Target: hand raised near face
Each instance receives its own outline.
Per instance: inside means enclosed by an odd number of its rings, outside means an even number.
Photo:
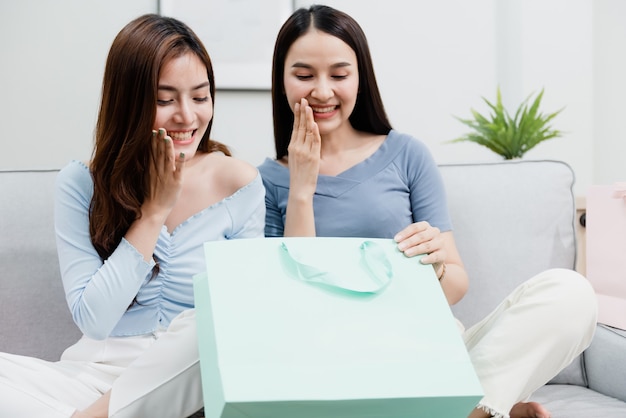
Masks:
[[[172,140],[164,129],[161,128],[157,131],[152,131],[152,159],[150,169],[150,187],[145,198],[145,204],[149,205],[152,209],[169,213],[176,203],[182,188],[184,165],[185,162],[183,153],[176,157]]]
[[[308,104],[307,100],[303,98],[300,102],[295,104],[294,111],[294,123],[290,143],[288,147],[288,164],[290,172],[290,192],[292,195],[297,194],[302,194],[302,196],[312,196],[315,191],[320,164],[320,159],[321,139],[318,127],[314,119],[312,110]]]

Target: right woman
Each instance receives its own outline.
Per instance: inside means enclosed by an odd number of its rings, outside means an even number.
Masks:
[[[325,5],[296,10],[279,31],[274,50],[272,90],[276,160],[267,159],[259,168],[266,188],[266,236],[332,236],[394,239],[407,257],[425,254],[421,261],[432,266],[449,303],[454,304],[464,296],[468,285],[468,277],[455,244],[442,180],[432,156],[422,142],[393,129],[387,118],[377,86],[366,38],[358,23],[346,14]],[[596,309],[594,292],[584,277],[571,270],[552,269],[535,276],[519,287],[491,314],[462,335],[486,395],[470,413],[470,417],[549,417],[549,412],[540,404],[526,401],[533,392],[552,378],[589,345],[595,329]]]

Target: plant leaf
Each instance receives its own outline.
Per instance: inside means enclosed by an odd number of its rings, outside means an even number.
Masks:
[[[531,103],[532,94],[527,97],[518,107],[513,117],[509,113],[503,106],[500,88],[498,86],[495,104],[483,97],[481,97],[491,111],[487,117],[471,108],[472,119],[463,119],[455,116],[456,119],[470,128],[470,132],[462,136],[447,142],[461,142],[466,141],[473,142],[486,147],[507,159],[520,158],[528,151],[543,141],[561,136],[562,132],[554,129],[549,125],[553,120],[563,109],[544,115],[539,110],[544,91],[540,91]]]

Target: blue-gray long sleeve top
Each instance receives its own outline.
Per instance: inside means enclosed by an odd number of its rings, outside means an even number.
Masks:
[[[86,336],[97,339],[148,334],[167,327],[173,318],[184,310],[194,307],[193,290],[193,276],[206,270],[203,243],[207,241],[262,237],[265,217],[264,190],[260,176],[230,196],[197,213],[182,223],[170,234],[163,225],[154,253],[159,263],[159,274],[151,279],[154,261],[145,262],[143,256],[124,238],[109,258],[103,262],[90,241],[88,212],[93,191],[93,182],[89,169],[81,162],[73,161],[60,171],[56,184],[55,211],[55,229],[61,273],[67,301],[74,321]],[[129,304],[136,296],[136,303]]]

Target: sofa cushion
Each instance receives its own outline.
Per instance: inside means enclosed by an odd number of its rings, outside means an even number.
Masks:
[[[574,223],[575,213],[575,200],[573,195],[574,173],[565,162],[520,160],[497,163],[440,165],[445,186],[452,220],[455,239],[469,276],[470,284],[467,295],[457,304],[452,307],[454,314],[468,327],[479,321],[491,311],[517,286],[539,272],[554,267],[575,268],[576,248]]]
[[[453,313],[468,327],[479,321],[495,308],[515,287],[543,270],[556,267],[574,268],[576,263],[575,218],[575,199],[573,195],[574,173],[570,166],[561,161],[543,160],[516,160],[496,163],[472,164],[445,164],[439,166],[444,181],[456,243],[468,273],[470,282],[468,293],[461,301],[452,307]],[[553,379],[552,383],[587,385],[581,355]]]
[[[55,242],[53,214],[54,202],[54,186],[57,170],[43,171],[0,171],[0,237],[0,322],[0,351],[39,357],[48,360],[57,360],[64,349],[77,340],[81,335],[71,318],[62,287]]]
[[[548,383],[551,384],[559,384],[576,385],[580,386],[587,387],[588,385],[585,369],[584,359],[583,355],[579,355],[577,358],[572,361],[572,363],[565,368],[556,376]]]
[[[614,398],[607,396],[586,388],[574,385],[545,385],[533,394],[530,400],[535,401],[540,403],[553,413],[553,417],[574,418],[615,417],[626,417],[626,403]]]

